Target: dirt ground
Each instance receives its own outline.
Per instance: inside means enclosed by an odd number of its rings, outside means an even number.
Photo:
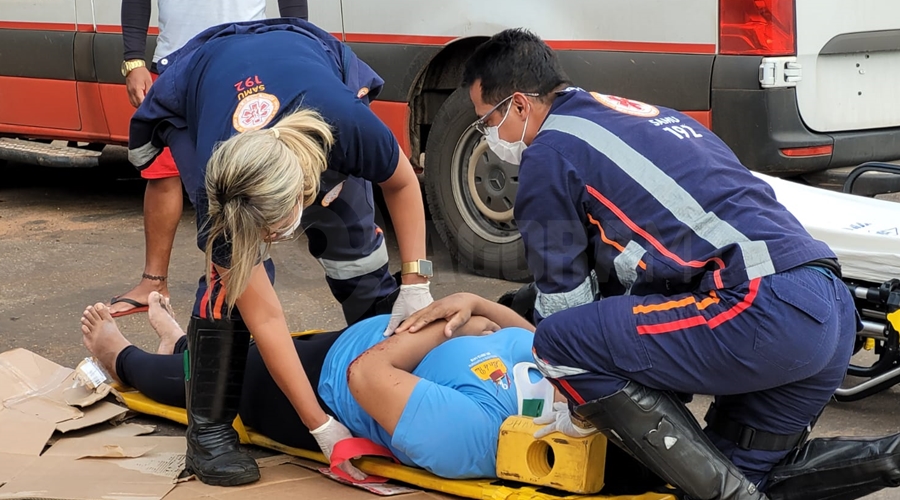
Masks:
[[[26,348],[70,368],[88,354],[81,342],[78,319],[85,306],[127,291],[140,278],[143,262],[142,200],[143,183],[124,167],[90,171],[58,170],[19,165],[5,165],[0,176],[0,352],[17,347]],[[279,273],[275,284],[293,330],[316,328],[332,329],[344,326],[340,309],[328,292],[320,265],[307,253],[304,241],[275,246],[273,253]],[[894,388],[857,403],[829,404],[813,435],[877,435],[899,432],[900,389]],[[192,304],[196,281],[202,268],[202,253],[195,247],[193,211],[187,202],[175,244],[169,275],[169,287],[178,320],[185,327]],[[431,231],[429,249],[436,271],[432,291],[436,299],[458,291],[470,291],[493,299],[518,284],[475,276],[456,267],[438,238]],[[138,347],[155,348],[156,338],[146,322],[146,314],[134,314],[117,321],[124,334]],[[317,498],[361,498],[370,494],[334,485],[337,490]],[[709,398],[697,398],[690,407],[701,416]],[[897,491],[887,491],[867,498],[876,499],[897,498]],[[162,425],[165,432],[182,432],[178,427]],[[390,253],[396,258],[396,245],[391,241]]]

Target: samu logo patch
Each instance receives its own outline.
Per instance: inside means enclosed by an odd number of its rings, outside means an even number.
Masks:
[[[248,96],[242,99],[238,104],[233,116],[233,126],[238,132],[242,132],[260,129],[269,123],[277,113],[280,107],[280,103],[276,96],[266,93],[260,92]]]

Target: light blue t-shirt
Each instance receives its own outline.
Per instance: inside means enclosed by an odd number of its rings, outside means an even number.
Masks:
[[[336,418],[350,429],[354,436],[366,438],[389,449],[404,464],[419,467],[446,478],[496,477],[496,456],[500,427],[504,420],[518,411],[516,389],[513,380],[513,365],[532,361],[533,334],[521,328],[506,328],[487,336],[454,338],[444,343],[428,353],[412,373],[421,378],[415,387],[396,427],[393,438],[373,419],[364,412],[350,393],[347,383],[347,369],[355,358],[384,339],[382,335],[390,316],[380,316],[357,323],[346,330],[334,344],[325,359],[318,389],[320,397],[335,413]]]

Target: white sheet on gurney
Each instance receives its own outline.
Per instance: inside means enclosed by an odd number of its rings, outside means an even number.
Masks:
[[[773,188],[779,201],[798,218],[812,236],[827,243],[838,256],[841,263],[843,277],[879,283],[894,278],[900,278],[900,235],[897,230],[900,225],[900,203],[847,194],[809,186],[761,174],[753,174],[768,182]]]

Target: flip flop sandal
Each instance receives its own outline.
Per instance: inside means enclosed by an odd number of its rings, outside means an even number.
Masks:
[[[149,310],[149,304],[144,304],[132,299],[119,296],[113,297],[110,302],[110,306],[117,303],[125,303],[133,306],[133,308],[124,311],[120,311],[115,313],[111,313],[111,317],[115,318],[129,315],[131,314],[145,312]]]

